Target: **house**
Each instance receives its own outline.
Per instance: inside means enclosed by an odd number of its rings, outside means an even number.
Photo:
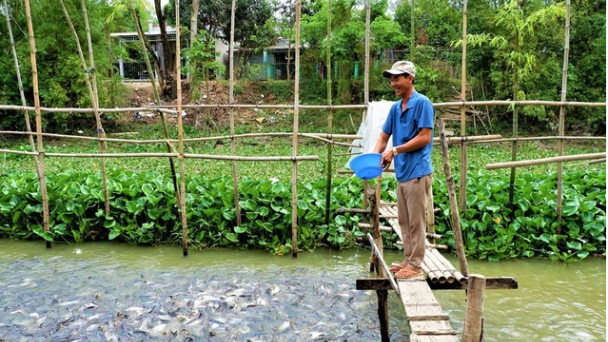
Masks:
[[[289,64],[291,78],[294,78],[295,68],[295,45],[287,38],[278,37],[275,41],[275,44],[254,55],[250,58],[248,68],[250,77],[254,79],[263,80],[286,80],[288,75],[287,68]],[[239,56],[239,48],[237,47],[233,52],[236,70],[242,67],[241,62],[238,58]],[[307,47],[306,43],[303,47]]]
[[[121,33],[111,33],[110,37],[118,39],[119,48],[121,53],[116,64],[123,80],[128,81],[149,80],[150,78],[148,74],[144,59],[141,54],[141,48],[137,32],[125,32]],[[161,68],[164,68],[164,58],[167,58],[163,52],[163,46],[161,42],[161,34],[159,26],[153,24],[153,20],[148,20],[148,31],[144,33],[159,59]],[[175,45],[176,39],[176,29],[167,25],[167,33],[169,44]],[[190,45],[188,38],[182,36],[182,48],[186,48]]]

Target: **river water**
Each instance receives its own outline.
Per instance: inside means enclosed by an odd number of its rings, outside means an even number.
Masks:
[[[105,242],[74,244],[55,244],[48,250],[42,242],[0,240],[0,341],[319,341],[380,341],[375,292],[355,290],[355,279],[373,276],[367,272],[370,252],[365,249],[338,251],[321,250],[299,253],[296,259],[286,256],[275,256],[263,251],[225,249],[191,250],[188,257],[183,257],[180,247],[145,247]],[[600,257],[571,264],[557,263],[542,259],[493,262],[468,260],[470,273],[482,274],[488,277],[513,276],[519,281],[519,290],[487,290],[484,305],[484,341],[606,341],[606,260]],[[466,305],[464,291],[434,291],[445,312],[449,313],[451,326],[461,333]],[[407,341],[409,333],[401,303],[395,294],[389,295],[391,341]],[[388,262],[398,261],[401,253],[397,251],[384,251]],[[457,259],[447,256],[457,268]]]

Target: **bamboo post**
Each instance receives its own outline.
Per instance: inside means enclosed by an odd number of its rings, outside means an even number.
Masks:
[[[454,237],[461,271],[464,276],[468,276],[468,267],[464,250],[464,246],[461,229],[458,207],[456,201],[455,188],[450,168],[449,157],[447,146],[447,142],[445,140],[445,131],[443,119],[438,119],[437,124],[440,132],[444,169],[446,180],[448,187],[448,195],[450,203],[450,211],[453,225]]]
[[[16,46],[13,35],[12,30],[12,25],[10,24],[9,11],[7,0],[3,0],[7,25],[13,57],[15,65],[15,69],[17,78],[22,106],[26,108],[27,104],[24,92],[22,79],[21,76],[19,62],[16,50]],[[29,115],[27,110],[23,110],[27,133],[32,133],[32,130]],[[36,150],[34,141],[33,134],[29,134],[28,137],[32,153]],[[37,174],[39,172],[38,165],[38,159],[36,155],[32,155]]]
[[[229,48],[230,79],[229,88],[229,103],[234,104],[234,45],[235,23],[236,0],[232,0],[231,19],[230,45]],[[237,226],[241,224],[241,218],[238,187],[236,162],[232,161],[233,189],[234,193],[236,216]],[[234,109],[231,107],[229,112],[230,118],[231,146],[231,152],[234,156],[236,153],[236,140],[234,139],[235,129]]]
[[[467,299],[467,305],[464,324],[462,342],[481,342],[483,339],[483,315],[484,299],[486,284],[486,279],[483,275],[473,274],[469,276]]]
[[[571,5],[570,0],[566,0],[566,12],[565,35],[564,52],[562,74],[562,80],[561,101],[565,103],[567,94],[567,83],[568,67],[569,53],[570,13]],[[556,202],[557,220],[558,224],[556,228],[556,233],[561,235],[562,212],[563,190],[563,167],[561,162],[558,162],[557,167],[557,195]],[[565,134],[565,113],[566,109],[565,106],[560,106],[559,117],[559,135],[563,137]],[[564,139],[560,139],[558,146],[558,155],[563,157],[564,151]]]
[[[365,43],[365,59],[364,82],[364,101],[365,107],[363,111],[362,120],[365,121],[368,114],[369,102],[369,74],[370,70],[369,65],[369,54],[370,30],[366,29]],[[369,0],[366,0],[366,28],[369,28],[370,27],[371,13],[371,5]],[[362,207],[364,209],[368,207],[368,199],[365,195],[363,196]],[[368,180],[363,180],[363,188],[366,189],[368,185]]]
[[[92,41],[88,16],[85,0],[81,0],[81,4],[85,21],[89,59],[89,69],[91,74],[92,88],[92,103],[96,120],[96,129],[98,137],[105,138],[106,134],[103,128],[98,108],[99,108],[99,99],[96,78],[96,74]],[[109,197],[107,183],[107,177],[105,159],[100,158],[102,177],[102,186],[104,194],[105,206],[106,215],[110,213]],[[107,147],[105,141],[100,140],[100,151],[103,153]]]
[[[31,12],[29,0],[25,0],[25,4],[30,48],[30,55],[32,67],[32,73],[33,91],[36,116],[36,127],[39,158],[38,168],[38,172],[37,172],[40,184],[40,190],[42,199],[43,213],[43,227],[46,234],[50,233],[49,222],[49,205],[44,164],[44,150],[42,136],[42,122],[40,104],[39,89],[36,58],[36,47]],[[51,249],[51,242],[46,239],[46,247]]]
[[[299,103],[300,51],[300,36],[301,14],[301,0],[296,0],[296,17],[295,32],[296,36],[295,43],[295,67],[294,90],[294,115],[293,122],[294,122],[292,143],[293,147],[293,157],[297,156],[298,152],[299,111]],[[297,195],[298,191],[297,186],[297,177],[298,165],[297,160],[294,159],[292,166],[292,257],[297,258],[298,240],[298,236],[297,232],[298,228],[297,223]]]
[[[326,195],[325,224],[329,229],[330,221],[331,194],[332,182],[332,163],[333,155],[332,157],[333,148],[332,144],[327,144],[328,151],[327,160],[327,176]],[[333,122],[332,93],[332,83],[331,72],[327,72],[326,80],[327,88],[327,101],[329,106],[328,125],[329,132],[331,135],[333,128]],[[326,70],[331,70],[331,0],[328,0],[328,8],[327,13],[328,17],[327,30],[327,42],[326,65]]]
[[[467,34],[467,0],[463,1],[463,29],[462,58],[461,65],[462,63],[461,76],[461,100],[463,103],[460,108],[461,112],[461,137],[466,137],[466,114],[465,110],[466,94],[466,68],[467,64],[466,60]],[[460,161],[461,165],[460,170],[460,205],[461,211],[465,211],[467,206],[466,199],[467,173],[468,166],[467,155],[467,145],[465,139],[461,139],[461,155]]]
[[[513,208],[514,198],[514,192],[515,178],[516,168],[512,166],[510,175],[509,198],[509,206]],[[513,105],[513,137],[516,138],[518,137],[518,107],[515,105]],[[514,73],[513,100],[517,102],[518,98],[519,74],[516,69]],[[512,160],[514,163],[517,159],[517,140],[514,140],[512,144]],[[514,49],[517,53],[519,50],[519,33],[516,29],[516,41]]]
[[[177,84],[177,107],[179,150],[179,155],[180,185],[179,200],[180,216],[182,224],[183,242],[183,256],[188,256],[188,228],[187,226],[185,192],[186,194],[185,179],[184,154],[184,136],[182,112],[182,97],[181,74],[181,43],[180,12],[179,10],[180,0],[175,0],[176,32],[176,74]]]
[[[410,61],[414,62],[415,39],[415,9],[415,0],[411,0],[411,13],[410,38]]]
[[[157,107],[161,107],[161,101],[156,82],[153,76],[154,75],[146,47],[145,42],[145,37],[139,24],[138,17],[133,5],[132,0],[129,0],[129,2],[131,13],[135,22],[138,35],[141,45],[145,63],[149,74]],[[179,206],[180,200],[179,187],[178,189],[177,178],[174,163],[172,157],[169,157],[170,168],[174,187],[177,206]],[[165,139],[168,141],[169,137],[165,116],[163,111],[158,111],[160,115]],[[171,145],[167,141],[167,149],[168,153],[173,153]],[[177,113],[179,117],[182,113]]]

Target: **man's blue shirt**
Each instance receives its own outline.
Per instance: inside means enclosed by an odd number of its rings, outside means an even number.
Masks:
[[[393,146],[398,146],[406,143],[415,137],[423,127],[432,129],[434,134],[434,109],[430,100],[425,96],[414,90],[413,94],[408,101],[405,111],[401,112],[402,99],[393,104],[388,115],[387,119],[382,128],[385,133],[393,136]],[[413,152],[400,153],[394,159],[395,176],[399,182],[403,182],[431,174],[433,171],[431,160],[432,140],[429,144],[418,150]]]

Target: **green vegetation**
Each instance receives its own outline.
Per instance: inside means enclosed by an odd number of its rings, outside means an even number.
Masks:
[[[115,240],[138,244],[181,244],[182,233],[167,161],[163,158],[107,159],[111,213],[105,215],[98,158],[46,158],[47,180],[51,214],[51,233],[43,232],[39,186],[30,157],[5,154],[0,183],[0,236],[18,239],[43,238],[54,241]],[[472,257],[494,260],[505,258],[544,256],[562,260],[572,260],[605,253],[606,172],[604,164],[565,163],[562,234],[557,234],[555,165],[541,165],[521,169],[516,180],[514,209],[508,206],[508,170],[484,171],[486,163],[510,160],[510,149],[502,146],[471,145],[468,149],[469,160],[467,209],[461,216],[467,254]],[[187,213],[190,245],[196,248],[219,246],[235,246],[243,248],[261,248],[279,254],[291,252],[291,162],[241,162],[237,164],[242,224],[237,227],[230,162],[187,159],[186,163]],[[321,142],[302,139],[299,149],[301,155],[318,155],[321,160],[298,163],[298,245],[302,250],[325,246],[339,249],[351,247],[360,242],[363,233],[357,225],[363,217],[359,215],[335,215],[335,209],[344,207],[357,208],[362,207],[362,181],[348,174],[333,176],[330,226],[325,225],[326,163],[327,150]],[[436,171],[433,186],[435,206],[442,211],[436,218],[436,231],[445,237],[444,244],[454,249],[448,199],[440,151],[437,146],[432,159]],[[291,154],[290,138],[263,138],[238,140],[238,155],[276,155],[287,156]],[[47,152],[95,152],[97,143],[77,144],[54,142],[47,146]],[[230,154],[229,144],[205,143],[188,144],[187,153]],[[539,147],[538,142],[521,146],[522,158],[529,159],[554,156],[557,152],[549,146]],[[119,145],[109,144],[110,152],[165,152],[164,146]],[[603,144],[569,145],[566,154],[601,152]],[[393,176],[383,178],[383,200],[395,201]],[[452,172],[458,182],[458,148],[450,148]],[[336,156],[334,160],[334,175],[344,169],[348,156]],[[158,126],[145,126],[140,129],[153,137],[162,135]],[[385,233],[385,246],[396,248],[396,235]],[[2,147],[9,147],[16,141],[5,141]],[[29,149],[23,141],[22,149]]]

